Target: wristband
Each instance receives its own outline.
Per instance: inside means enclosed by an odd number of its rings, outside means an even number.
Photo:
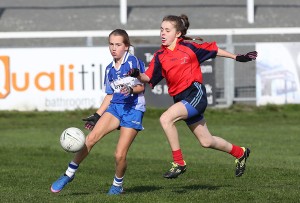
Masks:
[[[133,88],[129,86],[129,94],[133,94]]]
[[[99,120],[101,116],[96,112],[95,111],[94,116],[95,116],[97,120]]]

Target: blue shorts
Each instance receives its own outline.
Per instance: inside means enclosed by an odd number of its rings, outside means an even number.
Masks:
[[[120,126],[123,127],[132,128],[137,130],[138,131],[143,130],[142,121],[144,113],[142,111],[132,108],[132,105],[125,104],[111,103],[105,112],[109,112],[110,113],[117,118],[120,122]]]
[[[184,121],[189,125],[193,124],[203,119],[204,117],[204,113],[207,106],[207,100],[206,89],[204,85],[198,82],[194,82],[192,85],[182,92],[177,95],[173,97],[174,102],[182,102],[185,106],[188,112],[188,118]]]

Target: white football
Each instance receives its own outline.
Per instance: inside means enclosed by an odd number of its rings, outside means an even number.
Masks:
[[[60,143],[63,149],[68,152],[76,152],[80,151],[83,147],[85,143],[85,136],[83,132],[79,129],[74,127],[70,127],[63,131],[60,137]]]

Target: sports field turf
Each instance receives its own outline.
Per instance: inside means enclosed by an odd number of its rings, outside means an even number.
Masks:
[[[110,196],[106,194],[112,182],[114,174],[114,150],[118,136],[117,132],[109,135],[99,142],[93,149],[88,157],[81,165],[73,182],[68,185],[58,194],[53,194],[49,191],[51,185],[66,169],[68,163],[73,155],[63,151],[59,144],[59,136],[65,128],[73,126],[83,129],[83,123],[80,119],[92,114],[93,110],[65,112],[12,112],[0,111],[0,202],[63,202],[153,202],[157,203],[176,202],[283,202],[299,202],[300,198],[300,149],[300,105],[272,106],[263,107],[235,106],[228,109],[208,109],[205,115],[211,132],[222,137],[235,144],[249,147],[251,151],[245,174],[239,178],[234,177],[234,158],[228,154],[213,150],[202,148],[183,122],[177,123],[180,135],[181,145],[188,167],[187,172],[176,179],[170,180],[163,179],[162,175],[171,165],[171,152],[158,120],[161,110],[149,110],[145,115],[144,124],[145,130],[138,135],[129,152],[128,159],[128,167],[124,184],[125,194],[120,196]]]

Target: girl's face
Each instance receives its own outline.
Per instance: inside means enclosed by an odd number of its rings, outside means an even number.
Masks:
[[[120,60],[123,56],[126,51],[127,51],[129,47],[126,46],[123,41],[124,41],[123,37],[118,35],[111,35],[109,38],[109,49],[111,54],[115,60],[116,61]]]
[[[177,39],[177,38],[181,36],[181,32],[177,31],[176,30],[175,25],[174,27],[174,22],[168,21],[164,21],[161,23],[160,38],[161,36],[162,45],[167,47],[170,48],[175,48],[172,46],[175,46]]]

